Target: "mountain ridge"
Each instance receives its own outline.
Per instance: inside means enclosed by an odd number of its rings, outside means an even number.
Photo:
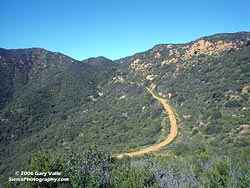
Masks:
[[[237,35],[238,38],[246,39],[246,34],[248,37],[248,43],[250,40],[249,32],[245,31],[240,31],[242,32],[230,33],[225,33],[215,34],[207,36],[201,37],[192,41],[184,43],[170,43],[164,44],[166,43],[158,44],[157,44],[148,50],[147,50],[143,52],[139,52],[134,54],[130,56],[127,56],[123,58],[120,58],[116,60],[113,61],[118,62],[120,62],[120,60],[128,58],[139,55],[140,54],[145,53],[156,50],[156,52],[158,48],[162,48],[161,47],[170,45],[175,46],[189,45],[193,43],[197,42],[204,39],[206,40],[210,40],[212,38],[216,39],[225,37],[225,36],[230,39],[230,38],[234,38]]]
[[[111,61],[117,62],[122,59],[134,56],[136,56],[136,54],[144,53],[148,51],[155,49],[153,48],[158,48],[158,46],[169,45],[184,45],[192,43],[203,39],[207,40],[211,38],[226,37],[224,36],[231,38],[229,37],[233,37],[236,35],[248,35],[249,37],[249,32],[247,31],[238,31],[240,32],[227,33],[223,33],[215,34],[204,36],[189,42],[181,43],[163,43],[154,45],[153,47],[145,51],[141,52],[134,53],[133,55],[129,55],[125,57],[122,57]],[[111,60],[110,59],[104,56],[90,57],[86,59],[81,60],[77,60],[74,58],[56,51],[47,50],[47,49],[40,47],[22,48],[4,48],[0,47],[0,50],[5,50],[9,51],[18,50],[43,50],[54,53],[60,53],[60,54],[71,58],[75,60],[76,61],[84,61],[89,59],[102,58],[109,60]],[[248,39],[249,41],[247,42],[250,42],[250,38]]]
[[[94,144],[113,154],[131,152],[161,142],[168,135],[170,122],[161,105],[147,92],[146,87],[155,87],[155,91],[159,96],[168,100],[178,115],[179,135],[170,145],[163,147],[159,153],[171,153],[176,156],[185,157],[194,153],[212,152],[222,153],[219,148],[226,151],[230,148],[235,151],[242,148],[248,152],[250,125],[249,127],[250,117],[249,111],[250,107],[250,79],[250,32],[241,32],[232,34],[221,34],[204,37],[185,44],[159,44],[144,52],[113,61],[101,56],[79,61],[57,52],[52,52],[39,48],[10,50],[0,49],[0,124],[1,128],[0,135],[1,156],[0,173],[2,178],[27,165],[29,157],[38,151],[61,152],[78,147],[82,151]]]

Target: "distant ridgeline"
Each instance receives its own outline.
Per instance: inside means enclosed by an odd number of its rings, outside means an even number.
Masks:
[[[168,100],[178,116],[179,133],[176,139],[158,153],[170,153],[177,156],[186,156],[216,148],[222,152],[230,147],[233,151],[242,148],[249,151],[250,139],[250,32],[241,32],[232,34],[219,34],[202,38],[186,44],[160,44],[147,51],[114,61],[101,57],[78,61],[57,52],[52,52],[38,48],[8,50],[0,48],[0,170],[0,174],[3,179],[26,166],[31,156],[39,151],[54,152],[60,152],[76,148],[82,150],[94,145],[111,154],[134,151],[163,141],[170,130],[168,116],[159,102],[151,96],[146,87],[154,86],[156,94]]]

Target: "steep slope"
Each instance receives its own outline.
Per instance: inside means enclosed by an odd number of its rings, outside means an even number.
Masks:
[[[236,147],[240,146],[244,147],[249,145],[250,119],[249,107],[250,107],[249,97],[250,75],[250,34],[246,32],[231,34],[220,34],[202,38],[190,43],[179,45],[158,45],[148,51],[136,54],[117,61],[121,66],[130,67],[124,72],[128,75],[123,79],[128,79],[132,82],[138,82],[144,86],[157,85],[156,91],[162,96],[170,99],[171,103],[175,108],[180,117],[182,127],[181,134],[178,141],[171,145],[176,154],[191,153],[196,150],[203,151],[212,144],[214,146],[227,147],[231,146]]]
[[[10,82],[10,88],[6,88],[9,94],[7,100],[3,97],[1,101],[2,104],[6,104],[11,98],[13,102],[7,108],[6,113],[3,113],[7,120],[3,122],[11,121],[11,128],[18,127],[14,124],[19,123],[30,124],[31,121],[35,123],[39,120],[51,115],[60,116],[65,116],[64,112],[76,106],[82,105],[88,101],[87,97],[90,95],[98,95],[95,92],[97,84],[110,74],[104,70],[106,69],[98,70],[94,67],[87,64],[76,61],[59,53],[52,53],[42,49],[20,50],[10,51],[6,58],[1,58],[5,69],[3,71],[4,73],[9,75],[9,80],[1,82]],[[20,132],[16,133],[12,131],[12,136],[6,135],[7,140],[11,137],[12,140],[19,137]],[[31,124],[30,127],[38,127]],[[30,132],[30,131],[27,130],[23,133]]]
[[[132,152],[162,142],[170,132],[170,121],[162,106],[145,88],[156,85],[155,91],[161,98],[168,99],[171,106],[178,114],[177,122],[180,126],[177,138],[168,146],[161,148],[161,153],[165,152],[183,156],[211,150],[226,151],[228,147],[233,150],[242,148],[249,151],[250,93],[250,33],[242,32],[233,34],[221,34],[202,38],[186,44],[160,44],[147,51],[136,54],[113,62],[103,57],[92,58],[79,62],[62,54],[49,52],[43,49],[0,50],[0,84],[0,99],[1,111],[0,115],[1,133],[1,162],[0,173],[4,176],[22,168],[27,164],[31,155],[39,150],[58,152],[78,148],[83,151],[90,146],[97,145],[102,149],[113,154]]]
[[[112,75],[112,65],[109,59],[98,60],[98,63],[103,62],[104,64],[109,63],[110,67],[92,65],[84,62],[79,62],[62,54],[50,52],[43,49],[35,49],[7,50],[1,49],[0,53],[1,77],[1,106],[0,120],[1,128],[0,136],[1,154],[1,174],[4,173],[4,164],[9,164],[17,167],[27,162],[29,154],[42,148],[51,149],[56,148],[58,143],[66,139],[74,138],[77,132],[64,132],[69,127],[74,126],[73,122],[67,121],[75,109],[84,105],[89,102],[89,96],[97,96],[96,88],[99,83],[105,80]],[[93,59],[89,61],[94,65],[96,60]],[[26,160],[20,160],[25,156]],[[21,162],[14,162],[17,160]]]

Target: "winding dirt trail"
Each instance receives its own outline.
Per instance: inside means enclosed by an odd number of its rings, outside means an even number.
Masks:
[[[177,136],[178,130],[176,119],[173,111],[171,107],[168,103],[166,99],[160,98],[159,96],[155,95],[151,89],[147,88],[147,90],[151,93],[154,98],[161,102],[164,108],[168,114],[169,115],[170,125],[171,127],[170,132],[166,139],[163,141],[157,144],[138,150],[139,151],[125,153],[119,154],[116,156],[115,157],[119,159],[125,157],[123,156],[127,156],[132,157],[142,155],[151,152],[156,151],[170,143],[172,141],[173,141],[176,136]]]

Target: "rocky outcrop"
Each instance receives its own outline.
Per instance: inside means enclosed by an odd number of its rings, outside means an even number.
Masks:
[[[156,60],[157,59],[161,57],[161,55],[158,51],[155,56]]]
[[[202,39],[194,43],[186,52],[181,58],[182,60],[186,60],[192,58],[193,56],[197,56],[202,54],[207,55],[216,55],[220,53],[220,52],[227,51],[233,49],[238,49],[239,47],[244,45],[244,42],[240,41],[233,42],[231,41],[229,42],[221,41],[214,42],[206,41]]]
[[[150,68],[154,65],[151,63],[146,63],[140,60],[141,59],[136,59],[130,66],[130,68],[136,71],[144,70],[145,69]]]
[[[153,68],[161,68],[167,65],[174,63],[181,63],[188,60],[201,55],[210,56],[216,56],[218,57],[223,55],[223,53],[232,50],[237,50],[245,46],[250,45],[250,38],[245,36],[237,37],[231,34],[225,35],[216,35],[208,37],[204,37],[192,42],[184,44],[160,44],[155,46],[148,51],[138,54],[133,57],[129,57],[120,61],[126,60],[129,64],[130,68],[134,71],[141,72],[149,71]],[[248,34],[242,33],[240,35],[246,35]]]

